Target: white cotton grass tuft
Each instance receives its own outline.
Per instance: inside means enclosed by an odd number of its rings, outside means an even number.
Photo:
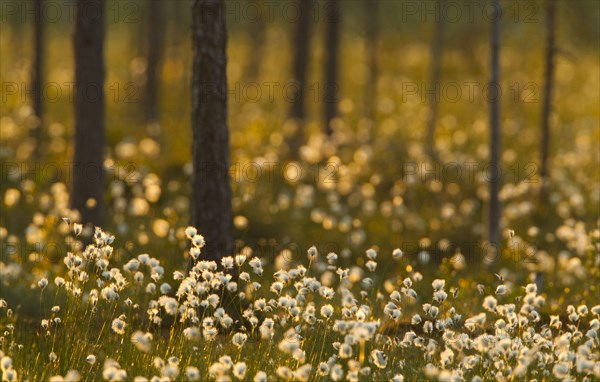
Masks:
[[[316,258],[318,255],[318,251],[316,247],[315,246],[312,246],[308,249],[307,253],[308,257],[311,262],[316,259]]]
[[[187,238],[191,240],[192,239],[196,236],[197,232],[197,230],[195,227],[189,226],[185,229],[185,234]]]
[[[185,370],[185,374],[188,381],[192,382],[196,382],[200,381],[200,372],[198,368],[194,366],[187,366]]]
[[[255,375],[253,379],[253,382],[267,382],[268,379],[267,374],[263,371],[258,371]]]
[[[127,324],[126,325],[125,321],[120,318],[113,319],[111,327],[114,332],[120,335],[123,335],[125,332],[125,328]]]
[[[496,295],[505,295],[507,293],[507,289],[505,285],[503,284],[499,285],[498,285],[495,292]]]
[[[237,332],[239,333],[235,333],[232,338],[232,342],[236,347],[241,348],[243,347],[247,340],[247,336],[245,333]]]
[[[375,349],[371,351],[371,357],[372,361],[378,368],[382,369],[386,367],[387,365],[387,356],[383,351]]]
[[[392,255],[393,259],[395,260],[399,260],[401,259],[403,255],[403,251],[401,249],[397,248],[393,250]]]
[[[12,369],[7,369],[9,370],[3,371],[2,380],[4,382],[4,381],[9,382],[16,382],[18,379],[18,374],[16,370]]]
[[[38,287],[41,289],[45,289],[48,284],[48,280],[45,276],[38,281]]]
[[[443,279],[437,279],[432,282],[432,286],[435,292],[436,291],[440,291],[444,289],[445,287],[445,282],[447,282]]]
[[[1,371],[5,372],[8,370],[12,369],[13,365],[12,357],[4,356],[0,359],[0,370],[3,370]]]
[[[245,377],[247,371],[247,367],[246,363],[242,362],[237,362],[233,367],[233,374],[235,378],[239,380],[243,380]]]
[[[152,342],[153,336],[150,332],[146,333],[138,330],[133,333],[131,337],[131,342],[135,345],[137,349],[147,354],[152,348]]]
[[[198,234],[197,234],[191,239],[193,245],[198,248],[201,248],[205,246],[205,240],[203,236]]]
[[[496,310],[497,304],[497,300],[492,296],[486,296],[485,300],[484,298],[483,307],[488,311],[493,312]]]
[[[325,318],[325,319],[329,319],[333,315],[334,309],[332,305],[328,304],[321,307],[320,312],[321,316]]]
[[[377,257],[377,251],[375,249],[371,248],[366,251],[366,255],[369,260],[375,260]]]
[[[308,382],[311,375],[312,367],[312,365],[308,364],[304,364],[296,369],[294,373],[294,375],[295,379],[301,382]]]

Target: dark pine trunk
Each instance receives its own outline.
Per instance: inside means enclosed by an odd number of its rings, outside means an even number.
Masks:
[[[248,20],[249,24],[249,31],[251,40],[249,60],[246,70],[246,78],[250,81],[255,82],[259,80],[261,62],[263,58],[263,47],[265,43],[268,15],[267,14],[268,10],[262,8],[263,0],[251,0],[254,6],[257,10],[259,16],[255,19]],[[247,16],[254,18],[254,13],[252,13]],[[253,8],[249,8],[254,12]]]
[[[492,2],[494,13],[492,17],[490,45],[491,43],[491,60],[490,64],[491,72],[488,97],[490,105],[490,159],[488,175],[489,179],[489,227],[488,238],[490,243],[496,247],[500,244],[501,236],[500,227],[501,211],[501,207],[499,199],[499,192],[501,185],[500,156],[501,148],[500,119],[500,98],[499,61],[500,39],[500,28],[501,10],[499,0],[494,0]]]
[[[296,129],[289,140],[289,145],[290,154],[292,159],[297,159],[299,150],[304,141],[305,102],[307,85],[307,75],[310,35],[311,12],[314,4],[313,0],[296,0],[300,14],[297,22],[294,39],[295,53],[293,67],[293,77],[296,87],[291,99],[292,103],[290,111],[290,117],[296,121]]]
[[[220,265],[220,258],[233,254],[233,236],[231,194],[229,175],[230,158],[229,137],[227,122],[227,108],[226,45],[227,39],[225,13],[225,0],[195,0],[192,7],[193,63],[192,86],[192,120],[193,140],[192,147],[193,165],[191,207],[191,224],[205,237],[206,245],[202,251],[202,259],[215,260]]]
[[[545,59],[546,63],[544,78],[546,86],[543,100],[541,121],[542,139],[541,146],[540,173],[542,184],[541,191],[542,199],[545,199],[546,190],[549,180],[549,168],[548,163],[550,140],[550,117],[552,110],[552,94],[554,85],[553,82],[554,64],[555,42],[555,0],[548,0],[547,5],[547,20],[546,24],[547,30],[546,53]]]
[[[300,122],[305,118],[305,96],[307,77],[308,55],[309,50],[311,11],[313,0],[297,0],[300,14],[296,28],[295,41],[295,53],[293,69],[294,80],[297,85],[295,93],[292,98],[291,117]]]
[[[552,112],[552,96],[554,85],[554,67],[555,45],[556,0],[547,0],[547,15],[546,24],[547,34],[545,58],[546,63],[544,77],[545,85],[545,89],[542,106],[541,127],[542,138],[541,143],[540,173],[541,181],[538,218],[540,222],[538,226],[542,226],[549,221],[548,216],[549,210],[547,206],[548,200],[549,172],[549,157],[551,133],[550,130],[550,116]],[[538,293],[542,292],[543,282],[543,273],[538,271],[536,274],[536,283],[538,287]],[[554,278],[558,277],[557,271],[558,267],[555,267]]]
[[[441,79],[441,66],[443,45],[444,23],[443,15],[437,14],[435,22],[434,34],[431,46],[430,55],[430,90],[435,88],[435,96],[432,100],[430,97],[428,120],[427,121],[427,147],[431,156],[435,159],[435,130],[440,101],[441,87],[440,81]],[[438,2],[436,9],[440,9],[440,2]]]
[[[369,70],[369,78],[367,82],[365,98],[365,115],[369,118],[373,120],[375,119],[376,100],[378,72],[377,59],[378,18],[378,12],[379,0],[365,0],[364,3],[365,7],[366,27],[366,59]]]
[[[35,146],[34,153],[34,158],[38,159],[40,155],[40,150],[43,137],[43,126],[42,122],[43,116],[43,58],[43,25],[42,4],[43,0],[34,0],[34,10],[35,14],[34,27],[34,50],[33,67],[31,80],[31,84],[33,91],[33,111],[38,120],[36,125],[31,132],[31,136],[34,141]]]
[[[104,183],[103,157],[104,143],[104,83],[105,75],[103,51],[104,39],[104,15],[105,9],[103,0],[81,0],[77,3],[75,21],[74,44],[75,72],[74,120],[75,130],[75,142],[73,172],[73,188],[71,196],[72,207],[81,213],[82,222],[89,223],[99,226],[103,225],[105,208],[103,199]]]
[[[149,22],[148,29],[148,35],[147,48],[148,46],[147,63],[146,94],[146,118],[148,122],[157,122],[159,117],[158,108],[159,80],[159,64],[162,51],[162,43],[163,29],[161,11],[162,13],[162,0],[148,0],[149,12],[148,18]]]
[[[325,133],[330,137],[333,132],[331,124],[332,120],[337,116],[338,110],[338,71],[339,37],[339,27],[341,14],[339,0],[326,0],[325,4],[324,15],[326,32],[325,51],[326,59],[325,66],[324,101],[324,113]]]

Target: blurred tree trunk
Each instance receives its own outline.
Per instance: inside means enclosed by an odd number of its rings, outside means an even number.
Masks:
[[[544,78],[546,86],[543,100],[542,109],[541,127],[542,133],[540,168],[540,173],[542,184],[541,190],[542,202],[545,198],[549,180],[549,168],[548,163],[550,140],[550,117],[552,110],[552,94],[554,85],[553,81],[554,65],[555,41],[555,7],[556,5],[554,0],[547,0],[547,16],[546,25],[547,29],[546,52],[545,60],[546,62]]]
[[[300,16],[296,27],[295,42],[296,49],[295,53],[293,70],[294,80],[297,84],[296,91],[293,97],[293,101],[291,109],[291,117],[299,121],[303,120],[305,116],[305,94],[307,78],[308,55],[309,51],[310,34],[310,15],[312,4],[312,0],[297,0],[300,12]]]
[[[501,237],[500,227],[501,209],[499,198],[499,192],[501,185],[500,156],[501,148],[500,119],[500,88],[499,71],[500,29],[501,10],[499,0],[492,0],[493,13],[491,25],[491,36],[490,40],[491,48],[491,59],[490,64],[491,76],[489,85],[488,98],[490,105],[490,161],[488,169],[489,185],[489,227],[488,238],[490,243],[496,246],[500,245]]]
[[[191,224],[205,237],[206,245],[201,253],[204,259],[219,261],[224,256],[232,255],[233,247],[233,236],[231,194],[229,175],[230,159],[229,136],[227,121],[227,105],[226,48],[227,38],[225,12],[225,0],[195,0],[192,7],[193,61],[192,86],[192,120],[193,140],[192,147],[193,165],[191,207]]]
[[[339,0],[326,0],[324,11],[325,26],[326,30],[325,53],[326,57],[325,68],[324,99],[324,111],[325,133],[330,137],[333,132],[331,124],[332,120],[337,116],[338,110],[338,66],[339,44],[339,27],[341,15]]]
[[[378,77],[377,54],[378,22],[378,14],[379,0],[365,0],[364,3],[365,7],[366,27],[366,42],[367,66],[369,69],[369,77],[367,82],[365,98],[365,115],[369,118],[373,120],[375,119],[377,84]]]
[[[435,146],[435,129],[436,125],[441,93],[441,86],[440,82],[441,78],[441,64],[443,51],[444,20],[443,15],[438,14],[435,21],[434,32],[430,53],[430,86],[429,90],[435,89],[435,98],[430,102],[429,111],[427,122],[427,146],[430,155],[434,158],[436,157]],[[439,9],[440,2],[438,0],[437,5],[437,9]]]
[[[159,82],[159,64],[162,53],[162,49],[163,29],[161,0],[148,0],[149,11],[148,20],[149,18],[147,47],[148,51],[147,57],[146,86],[146,116],[147,122],[158,122],[159,117],[158,106]]]
[[[267,16],[264,14],[269,11],[262,8],[263,0],[250,0],[259,11],[261,16],[256,20],[249,20],[250,24],[249,31],[251,38],[250,54],[246,71],[246,79],[252,82],[258,81],[260,70],[263,52],[262,48],[265,44],[267,24],[266,21]]]
[[[74,116],[75,134],[75,141],[73,171],[73,188],[71,196],[72,207],[80,212],[83,223],[92,223],[98,226],[103,225],[105,208],[103,199],[104,187],[103,151],[104,147],[104,126],[105,122],[104,109],[104,83],[105,75],[103,51],[104,43],[104,16],[105,12],[103,0],[80,0],[76,7],[74,42],[75,76]]]
[[[181,44],[181,39],[183,35],[189,33],[187,24],[182,25],[181,20],[186,20],[186,8],[184,5],[192,4],[194,0],[183,0],[181,1],[171,1],[164,3],[169,5],[170,13],[170,17],[166,19],[166,24],[167,22],[169,36],[167,46],[173,53]],[[171,54],[173,57],[175,54]]]
[[[43,126],[42,122],[43,114],[43,66],[44,62],[43,45],[43,25],[44,21],[42,12],[43,0],[34,0],[34,12],[35,16],[34,23],[34,48],[33,69],[31,75],[31,86],[33,90],[33,111],[38,120],[36,125],[31,131],[31,136],[34,142],[34,159],[38,159],[40,155],[40,150],[43,139]]]
[[[145,38],[148,34],[148,21],[146,20],[147,14],[145,5],[148,0],[128,0],[130,1],[115,5],[119,13],[117,13],[120,20],[126,21],[130,28],[127,38],[130,51],[133,58],[142,57],[144,56]],[[109,10],[107,14],[112,15],[111,10]]]
[[[296,84],[295,91],[292,97],[292,103],[290,111],[290,117],[294,119],[296,123],[296,129],[291,137],[288,144],[290,153],[292,159],[297,159],[299,149],[304,141],[304,127],[307,80],[308,57],[309,53],[311,13],[313,4],[313,0],[296,0],[297,2],[300,14],[297,24],[294,38],[295,48],[296,46],[293,67],[293,78]]]

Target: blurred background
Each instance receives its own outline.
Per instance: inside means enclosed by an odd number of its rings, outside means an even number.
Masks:
[[[546,1],[502,1],[500,53],[502,202],[502,255],[485,261],[488,190],[486,174],[489,152],[487,83],[490,75],[490,14],[486,2],[351,0],[334,1],[336,20],[329,19],[331,2],[257,1],[227,1],[229,109],[235,235],[238,249],[278,259],[285,248],[287,259],[303,256],[312,244],[323,254],[334,250],[350,263],[371,246],[380,249],[383,270],[394,248],[403,248],[406,259],[402,266],[424,270],[439,266],[461,279],[485,262],[495,271],[526,270],[513,277],[531,277],[533,271],[556,276],[562,268],[576,290],[577,280],[589,276],[580,268],[597,266],[599,210],[600,77],[598,3],[593,1],[556,1],[554,83],[550,120],[549,179],[546,198],[541,198],[540,159],[548,14]],[[183,230],[188,223],[191,163],[191,1],[121,1],[106,1],[105,53],[107,206],[106,230],[116,235],[117,260],[150,251],[169,267],[181,267],[186,246]],[[42,18],[35,17],[35,1],[2,1],[0,44],[2,199],[0,238],[3,244],[2,261],[19,263],[34,272],[60,266],[60,259],[72,244],[63,216],[77,217],[69,208],[70,164],[73,148],[73,4],[46,0],[41,3]],[[304,104],[299,106],[295,92],[301,72],[305,74]],[[32,89],[36,72],[41,81],[41,101],[36,105]],[[41,36],[39,48],[41,63],[36,65],[36,35]],[[481,280],[493,278],[493,272],[482,272]],[[306,20],[299,16],[299,9],[309,9]],[[5,265],[3,276],[17,278]]]

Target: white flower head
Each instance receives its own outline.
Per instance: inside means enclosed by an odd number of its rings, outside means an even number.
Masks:
[[[40,289],[44,289],[48,284],[48,281],[46,277],[43,277],[38,281],[38,285]]]
[[[320,312],[321,316],[322,316],[327,319],[328,319],[333,315],[334,309],[332,305],[328,304],[321,307]]]
[[[495,293],[497,295],[503,295],[507,293],[507,289],[505,285],[502,284],[497,287]]]
[[[441,279],[437,279],[432,282],[432,286],[435,291],[439,291],[444,289],[445,285],[445,280]]]
[[[244,333],[238,332],[234,334],[232,338],[232,343],[239,348],[243,347],[247,339],[247,335]]]
[[[74,231],[75,236],[79,236],[81,234],[83,229],[83,225],[79,223],[74,223],[73,231]]]
[[[111,327],[114,332],[118,334],[123,335],[125,332],[126,323],[122,320],[119,318],[117,318],[113,320]]]
[[[201,235],[197,234],[193,236],[192,240],[192,244],[197,247],[200,248],[204,247],[205,243],[205,240],[203,236]]]
[[[0,360],[0,369],[4,372],[12,368],[13,363],[12,362],[12,358],[11,358],[7,356],[3,356]]]
[[[247,371],[247,367],[246,363],[242,362],[237,362],[233,367],[233,374],[237,379],[242,380],[244,379]]]
[[[486,296],[483,303],[483,307],[487,310],[491,312],[494,312],[496,308],[497,304],[497,301],[493,296],[489,295],[491,296]]]
[[[377,253],[375,249],[371,248],[367,250],[366,253],[367,258],[371,260],[375,260],[377,256]]]
[[[311,246],[308,250],[307,253],[309,260],[312,261],[318,256],[318,251],[316,247],[315,246]]]
[[[228,270],[228,269],[232,269],[234,265],[234,261],[233,257],[229,256],[225,257],[224,256],[221,260],[221,263],[224,268]]]
[[[195,227],[189,226],[185,229],[185,234],[188,239],[193,239],[195,235],[196,237],[197,231],[197,230]]]
[[[131,338],[131,342],[135,345],[137,349],[145,353],[149,352],[152,347],[152,342],[151,342],[153,337],[151,333],[144,333],[138,330],[132,334]]]
[[[267,382],[267,374],[263,371],[258,371],[255,376],[253,380],[253,382]]]
[[[373,362],[377,367],[382,369],[386,367],[387,365],[387,356],[383,351],[377,350],[373,350],[370,355]]]
[[[191,382],[195,382],[200,381],[200,373],[198,368],[193,366],[187,366],[186,369],[185,373],[186,373],[187,380]]]

